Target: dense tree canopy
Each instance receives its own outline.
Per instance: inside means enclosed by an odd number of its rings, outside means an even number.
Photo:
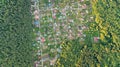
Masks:
[[[32,20],[30,12],[30,0],[0,0],[0,67],[32,67],[33,64],[32,63],[33,55],[32,50],[33,52],[32,47],[32,34],[31,36],[32,32],[32,23],[31,19]]]
[[[62,52],[60,53],[60,57],[57,61],[56,63],[56,67],[119,67],[120,65],[120,32],[119,33],[120,25],[119,21],[120,22],[119,18],[120,16],[120,11],[119,13],[120,6],[117,4],[120,4],[120,1],[118,0],[91,0],[92,8],[92,13],[91,13],[94,17],[94,21],[88,24],[89,28],[90,29],[84,32],[85,33],[86,33],[85,43],[82,43],[78,40],[80,39],[69,41],[63,41],[65,42],[61,44],[63,48],[62,47]],[[90,36],[100,36],[100,40],[99,43],[94,43],[90,40],[94,39]]]

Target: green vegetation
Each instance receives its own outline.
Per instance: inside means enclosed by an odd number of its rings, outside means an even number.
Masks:
[[[117,4],[120,4],[120,1],[116,0],[116,1],[107,0],[109,1],[105,0],[104,1],[100,0],[102,1],[98,0],[93,0],[92,3],[93,7],[92,5],[93,11],[93,15],[95,15],[95,18],[96,24],[93,24],[95,25],[91,28],[94,29],[92,28],[97,28],[100,32],[100,38],[102,42],[102,44],[106,45],[111,44],[113,44],[115,49],[115,46],[117,49],[120,45],[120,38],[119,40],[120,36],[120,31],[119,33],[120,27],[119,28],[120,24],[120,20],[119,18],[120,16],[120,11],[119,13],[120,9],[120,6]]]
[[[31,19],[32,21],[30,10],[30,0],[0,0],[0,67],[32,67],[33,65],[33,54],[34,56],[32,45],[32,23]]]
[[[70,41],[72,40],[67,41],[69,40],[64,41],[62,44],[61,44],[63,48],[62,47],[62,52],[60,53],[60,57],[58,59],[56,63],[56,66],[54,67],[119,67],[120,62],[119,58],[120,60],[120,54],[119,52],[115,52],[111,50],[110,52],[107,47],[103,46],[101,45],[103,44],[87,44],[89,45],[85,44],[81,44],[81,42],[79,42],[79,39],[75,39],[75,40]],[[93,46],[90,46],[91,45]]]
[[[40,14],[40,29],[36,28],[37,27],[32,26],[32,19],[33,19],[30,12],[30,4],[31,6],[30,0],[11,0],[13,1],[7,0],[1,0],[0,3],[0,67],[33,67],[33,65],[34,61],[38,60],[42,57],[48,56],[49,59],[54,59],[55,56],[59,57],[58,58],[54,66],[57,67],[120,67],[120,14],[120,0],[51,0],[50,2],[47,0],[41,0],[40,3],[39,7],[41,11]],[[40,47],[41,43],[39,46],[40,41],[35,41],[37,40],[36,36],[37,36],[38,31],[40,31],[40,35],[45,41],[45,42],[41,44],[45,46],[44,47]],[[51,61],[46,61],[45,64],[46,65],[50,66]],[[40,55],[40,50],[38,50],[42,48],[43,50],[43,56]],[[34,33],[32,32],[33,28],[34,28]],[[42,38],[39,39],[42,41]]]
[[[71,41],[71,40],[67,41],[63,41],[64,43],[60,44],[63,46],[62,51],[60,54],[60,58],[57,60],[56,67],[119,67],[120,65],[120,31],[119,33],[120,27],[120,18],[119,20],[120,14],[120,6],[117,4],[120,4],[120,1],[118,0],[93,0],[91,1],[92,7],[92,14],[94,17],[94,21],[88,24],[88,25],[90,29],[83,32],[87,35],[86,36],[84,43],[82,43],[77,39]],[[100,38],[99,43],[95,43],[90,39],[93,39],[94,36],[100,36]]]

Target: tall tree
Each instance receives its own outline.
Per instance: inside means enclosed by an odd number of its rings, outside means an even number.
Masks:
[[[32,41],[32,27],[31,23],[32,25],[30,10],[30,0],[0,0],[0,67],[32,67],[33,63],[32,64],[33,58],[33,54],[32,43],[31,45]]]
[[[88,24],[88,25],[90,29],[84,32],[86,35],[85,39],[85,43],[81,44],[82,43],[76,40],[68,41],[66,41],[62,44],[61,44],[63,48],[62,49],[62,53],[61,51],[60,56],[56,63],[56,67],[119,67],[120,65],[120,35],[119,37],[120,31],[119,33],[120,27],[119,28],[120,24],[119,25],[120,19],[119,20],[120,15],[120,11],[119,13],[120,6],[117,4],[120,4],[120,1],[118,0],[91,0],[92,7],[92,11],[95,18],[93,21],[95,21]],[[99,35],[100,34],[100,41],[99,43],[95,43],[91,42],[91,39],[96,40],[98,39],[96,38],[94,39],[90,36],[95,36]],[[96,32],[96,31],[100,33],[98,34]]]

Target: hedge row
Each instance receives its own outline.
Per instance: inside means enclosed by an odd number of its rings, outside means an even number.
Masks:
[[[32,27],[31,23],[32,25],[30,10],[30,5],[31,5],[29,0],[0,0],[0,67],[32,67],[33,63],[33,52],[32,54],[33,50],[31,42],[32,44]]]

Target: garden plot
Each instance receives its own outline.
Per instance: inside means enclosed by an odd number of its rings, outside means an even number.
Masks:
[[[94,18],[90,18],[88,10],[90,9],[90,7],[86,5],[90,5],[85,3],[87,2],[76,1],[78,2],[73,1],[69,1],[68,3],[63,2],[59,2],[59,4],[56,4],[56,2],[52,1],[49,0],[47,3],[40,3],[39,8],[39,21],[40,25],[35,27],[39,27],[40,28],[36,31],[39,31],[40,37],[37,38],[37,40],[40,39],[40,42],[42,46],[40,49],[42,49],[42,57],[44,57],[44,54],[48,54],[47,58],[49,58],[50,61],[48,62],[52,61],[51,62],[50,64],[54,64],[53,61],[55,62],[56,56],[59,57],[58,51],[59,52],[61,52],[60,44],[65,40],[69,40],[73,39],[80,38],[80,41],[84,41],[86,36],[87,35],[82,32],[89,29],[87,25],[87,23],[88,23]],[[36,16],[35,17],[38,21],[38,16]],[[35,24],[37,24],[38,25],[36,21],[35,20]],[[64,6],[62,5],[63,3],[64,5]],[[47,61],[49,60],[45,60]]]

